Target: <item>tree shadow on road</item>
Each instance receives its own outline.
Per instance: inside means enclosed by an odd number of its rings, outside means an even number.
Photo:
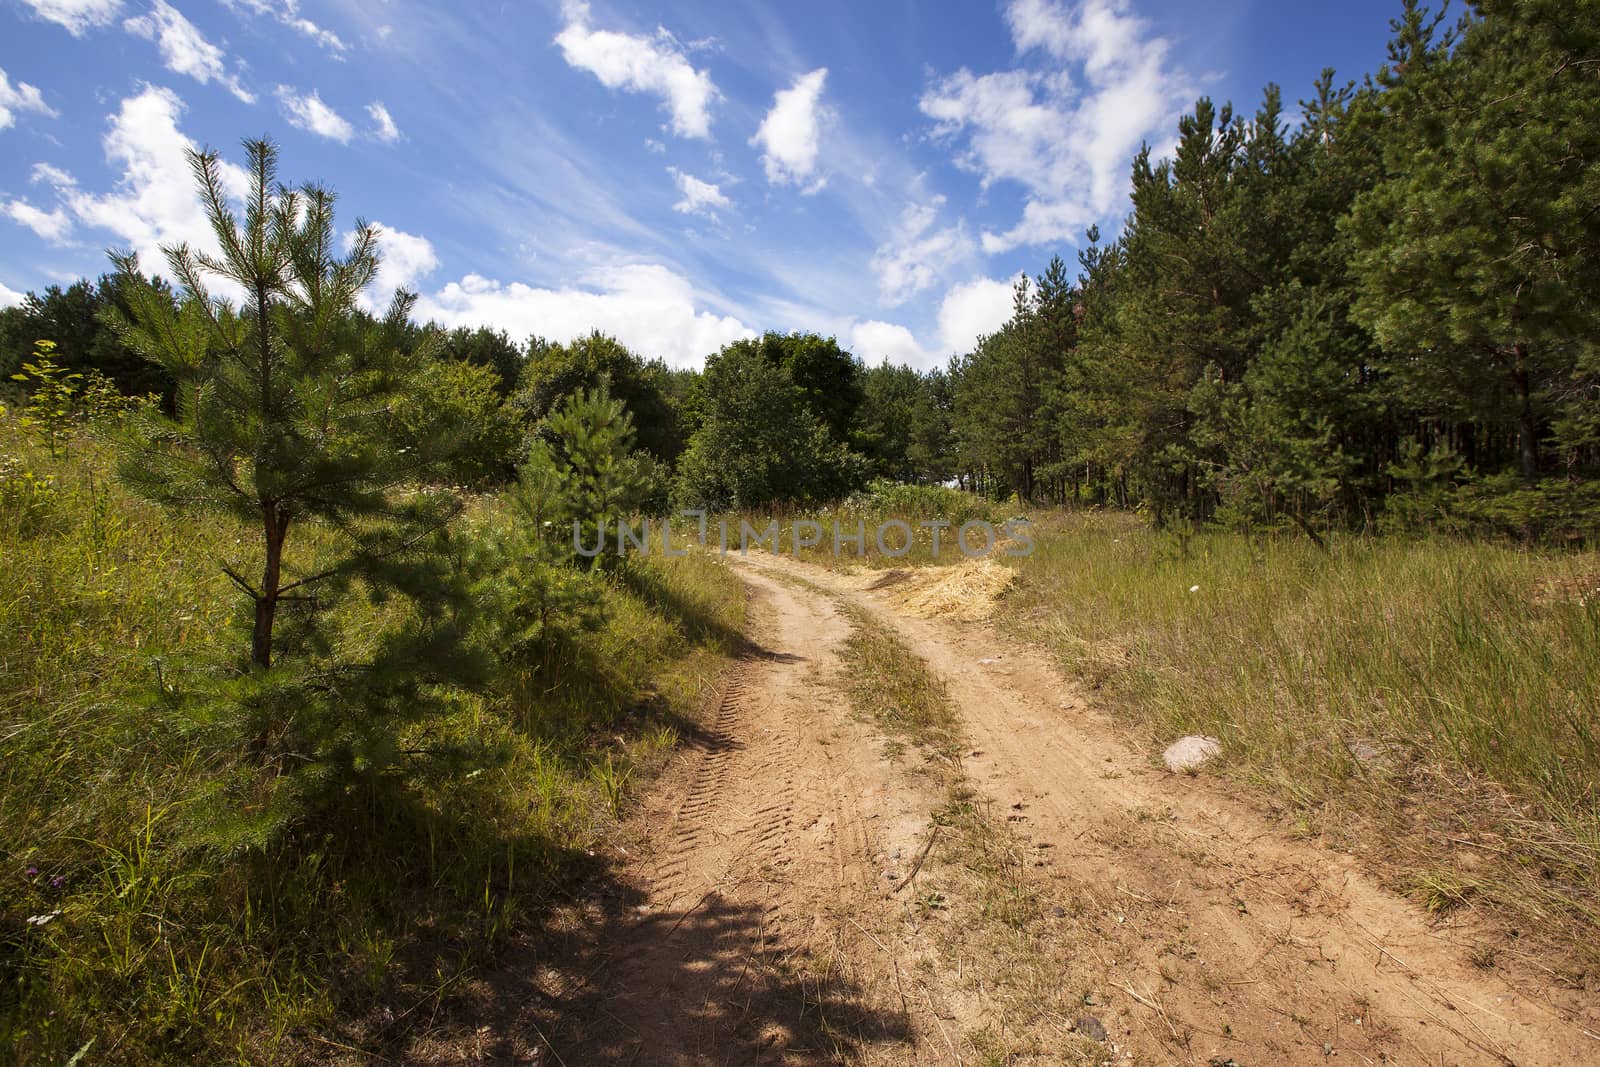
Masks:
[[[787,940],[766,904],[730,900],[714,890],[679,910],[653,910],[639,890],[613,877],[587,906],[564,916],[536,939],[516,947],[459,998],[441,1029],[413,1043],[404,1061],[433,1063],[678,1065],[745,1064],[821,1065],[848,1062],[867,1047],[910,1042],[911,1027],[903,1012],[874,1009],[839,958],[820,959]]]

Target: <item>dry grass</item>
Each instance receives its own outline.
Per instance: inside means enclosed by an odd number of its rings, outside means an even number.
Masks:
[[[885,731],[948,759],[960,745],[958,716],[942,681],[930,673],[925,663],[868,613],[840,603],[840,607],[850,618],[853,628],[845,644],[843,654],[848,692],[856,709],[876,720]]]
[[[1299,828],[1360,851],[1385,881],[1439,911],[1473,908],[1524,934],[1535,933],[1581,967],[1600,963],[1600,601],[1586,596],[1598,567],[1594,554],[1535,553],[1508,546],[1435,540],[1339,539],[1326,554],[1295,538],[1247,540],[1236,534],[1167,535],[1118,514],[1036,515],[1038,552],[1018,565],[1019,582],[1003,602],[1002,626],[1053,649],[1065,664],[1093,684],[1155,750],[1180,734],[1209,734],[1224,741],[1219,772],[1264,788]]]
[[[936,1022],[942,1037],[959,1045],[965,1062],[1000,1065],[1063,1064],[1097,1067],[1114,1061],[1115,1053],[1104,1043],[1069,1031],[1075,1019],[1086,1012],[1082,1000],[1087,986],[1070,955],[1070,941],[1060,936],[1059,907],[1051,908],[1028,870],[1027,847],[963,776],[959,756],[962,746],[959,717],[940,679],[891,632],[865,612],[846,608],[855,627],[844,648],[845,682],[856,709],[874,718],[889,733],[921,747],[933,757],[925,765],[946,791],[946,804],[931,815],[933,837],[909,902],[913,937],[925,936],[931,944],[924,989],[933,988],[944,1003],[928,1010],[968,1020],[972,1028]],[[983,1006],[977,1011],[962,1008],[968,999]]]
[[[983,621],[993,616],[1001,597],[1014,581],[1016,571],[990,559],[965,560],[952,566],[919,568],[907,571],[892,571],[875,581],[869,588],[890,588],[889,599],[906,614],[922,618],[949,618],[965,621]],[[885,581],[891,575],[904,575],[903,580]]]

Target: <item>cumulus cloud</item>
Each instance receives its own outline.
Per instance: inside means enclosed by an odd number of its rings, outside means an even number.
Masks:
[[[291,86],[279,85],[276,90],[277,97],[289,122],[297,128],[342,143],[348,143],[354,134],[354,128],[349,122],[321,100],[318,92],[314,89],[308,94],[301,94]]]
[[[373,124],[371,135],[374,139],[386,144],[391,144],[400,139],[402,134],[386,107],[381,102],[375,101],[366,106],[366,110]]]
[[[569,0],[564,9],[566,24],[555,40],[569,66],[593,73],[605,87],[659,96],[670,112],[673,131],[680,136],[705,139],[710,137],[710,106],[720,95],[706,70],[695,70],[676,39],[662,27],[651,37],[594,29],[590,23],[590,7],[584,0]]]
[[[23,0],[39,18],[61,25],[74,36],[81,36],[91,29],[107,26],[113,22],[121,9],[123,0]]]
[[[377,250],[380,260],[380,267],[372,283],[360,296],[359,301],[369,311],[380,313],[386,310],[396,289],[418,290],[420,281],[438,268],[439,260],[431,242],[426,238],[374,221],[371,225],[377,232]],[[356,233],[353,229],[344,237],[344,248],[347,253],[354,245]]]
[[[301,14],[298,0],[223,0],[224,5],[235,11],[271,18],[314,42],[336,56],[341,56],[348,50],[345,42],[334,32],[326,29]]]
[[[519,282],[505,283],[471,274],[421,298],[417,306],[418,318],[435,320],[447,325],[490,325],[519,338],[535,334],[563,343],[596,329],[615,336],[628,347],[648,357],[660,356],[676,367],[698,366],[706,355],[736,340],[755,336],[755,332],[737,319],[701,309],[689,280],[662,265],[638,264],[609,269],[582,279],[583,285],[553,289],[532,287]]]
[[[696,178],[673,167],[668,167],[668,171],[673,176],[682,198],[672,206],[675,211],[687,214],[700,214],[716,219],[716,209],[731,207],[731,202],[721,191],[719,186]]]
[[[871,262],[871,267],[878,281],[881,299],[889,306],[898,306],[937,283],[942,269],[968,258],[975,250],[975,244],[962,223],[936,229],[934,225],[946,200],[942,195],[925,202],[909,204],[905,209],[891,239],[878,248]]]
[[[821,100],[826,81],[827,68],[820,68],[798,77],[791,87],[777,92],[773,104],[750,143],[762,147],[762,159],[768,180],[775,184],[809,184],[804,191],[810,193],[821,189],[826,178],[812,180],[819,152],[822,123],[827,115]]]
[[[46,104],[39,89],[31,84],[19,81],[13,86],[4,70],[0,68],[0,131],[14,124],[16,112],[31,112],[54,118],[57,113]]]
[[[42,239],[55,243],[61,243],[72,230],[72,219],[61,206],[47,212],[23,200],[14,199],[4,204],[0,211],[19,224],[29,228]]]
[[[236,75],[227,72],[224,51],[207,40],[196,27],[166,0],[155,0],[148,14],[127,19],[123,24],[125,31],[158,44],[166,69],[194,78],[203,85],[214,81],[225,87],[244,103],[254,103],[256,97],[242,86]]]
[[[145,271],[165,271],[161,246],[182,243],[216,253],[216,241],[195,190],[185,152],[196,147],[177,125],[185,106],[173,91],[148,85],[138,95],[124,99],[111,119],[102,145],[108,162],[121,173],[113,192],[98,194],[81,189],[66,172],[44,165],[34,167],[34,179],[53,185],[61,204],[78,224],[110,233],[124,246],[138,253]],[[224,162],[220,168],[226,191],[232,196],[242,196],[248,187],[249,176],[235,164]]]
[[[1128,161],[1141,144],[1170,127],[1177,112],[1193,94],[1186,75],[1169,64],[1169,45],[1129,10],[1128,0],[1085,0],[1069,8],[1059,0],[1012,0],[1004,13],[1018,56],[1039,55],[1045,70],[1018,69],[978,75],[964,69],[938,81],[924,92],[919,107],[935,123],[934,136],[957,147],[956,164],[977,174],[985,187],[1000,181],[1016,181],[1028,191],[1022,219],[1008,231],[983,234],[983,250],[992,254],[1025,245],[1076,239],[1083,228],[1114,210],[1126,190]]]
[[[885,361],[926,370],[939,365],[943,362],[938,356],[923,349],[909,329],[902,325],[876,320],[855,323],[850,330],[850,346],[853,354],[870,366]]]
[[[1011,281],[979,278],[952,287],[943,298],[938,314],[939,333],[946,352],[950,354],[963,354],[971,351],[978,337],[994,333],[1010,319],[1013,306],[1013,285]]]
[[[24,302],[26,294],[19,292],[8,287],[4,283],[0,283],[0,309],[18,306]]]

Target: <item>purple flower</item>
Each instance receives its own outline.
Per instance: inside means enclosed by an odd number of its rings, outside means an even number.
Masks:
[[[52,889],[59,890],[65,886],[67,880],[64,875],[58,875],[51,878],[50,885]]]
[[[29,866],[25,872],[25,877],[31,880],[37,877],[39,873],[38,867]]]

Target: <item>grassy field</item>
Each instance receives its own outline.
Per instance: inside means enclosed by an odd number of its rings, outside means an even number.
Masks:
[[[1003,605],[1003,627],[1053,649],[1065,665],[1102,690],[1112,708],[1156,749],[1179,735],[1200,732],[1224,742],[1219,772],[1263,788],[1302,831],[1360,851],[1387,881],[1437,912],[1482,903],[1510,930],[1537,934],[1571,949],[1579,967],[1600,964],[1600,658],[1600,558],[1592,553],[1538,553],[1510,546],[1435,539],[1336,538],[1325,553],[1295,536],[1255,538],[1224,532],[1162,533],[1122,514],[1036,514],[1040,543]]]
[[[474,688],[427,687],[427,709],[399,730],[394,765],[353,781],[294,821],[271,823],[251,798],[263,781],[238,723],[200,715],[176,695],[236,670],[249,636],[244,604],[218,568],[250,534],[224,518],[170,515],[126,496],[111,475],[107,448],[84,434],[58,459],[0,418],[0,946],[0,1046],[9,1062],[197,1062],[319,1062],[343,1049],[382,1052],[427,1018],[455,986],[586,874],[588,854],[699,705],[742,623],[744,599],[736,578],[706,555],[630,564],[600,583],[596,621],[539,663],[500,666]],[[404,604],[352,596],[340,604],[331,655],[362,656]],[[463,540],[507,519],[500,502],[476,500],[460,530]],[[316,536],[300,543],[308,565],[319,549]]]

